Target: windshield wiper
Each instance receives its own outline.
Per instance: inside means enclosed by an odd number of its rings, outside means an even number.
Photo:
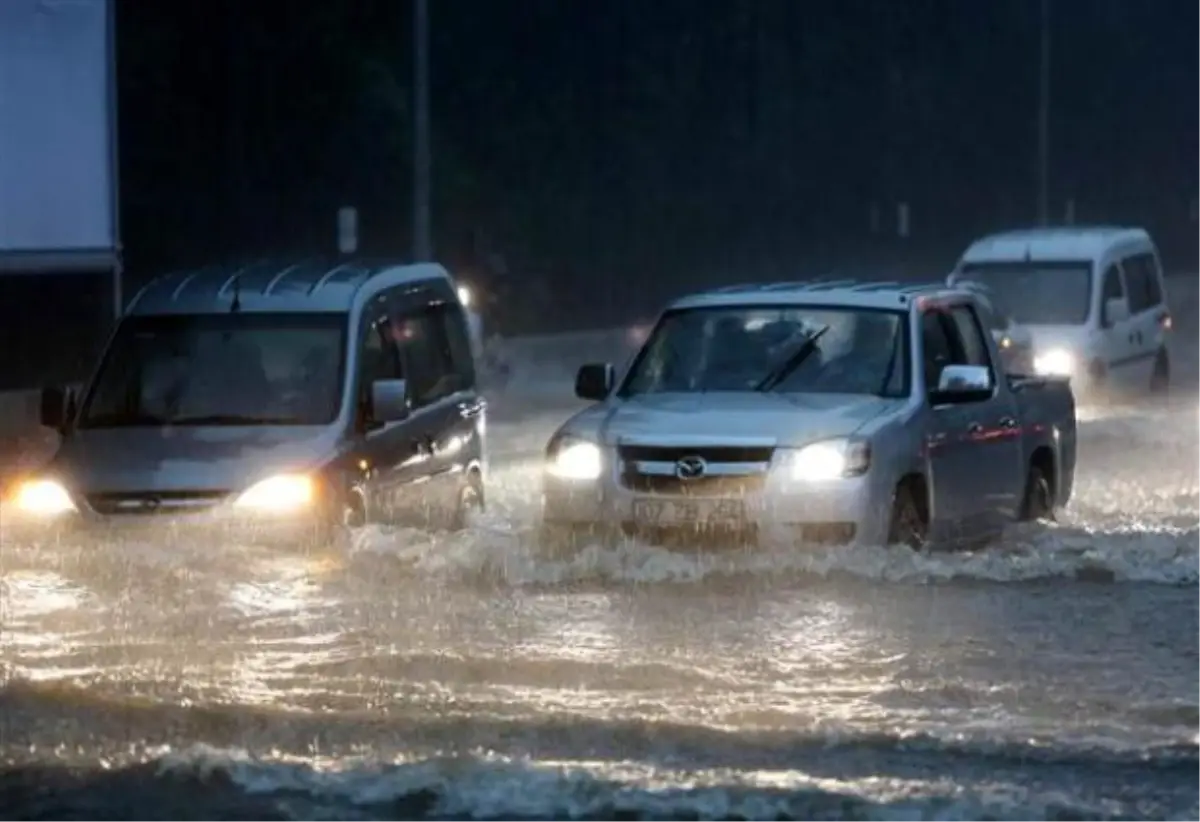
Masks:
[[[208,425],[219,426],[256,426],[297,424],[297,419],[290,417],[269,417],[227,414],[214,414],[210,415],[201,415],[177,417],[166,420],[164,425],[199,426]]]
[[[816,349],[816,344],[823,335],[831,329],[827,324],[801,342],[791,354],[777,366],[769,371],[760,382],[754,386],[754,391],[767,391],[773,389],[796,370]]]

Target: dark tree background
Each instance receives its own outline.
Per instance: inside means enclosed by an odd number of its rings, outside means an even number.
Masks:
[[[437,258],[466,279],[486,278],[501,257],[520,294],[496,320],[510,332],[613,323],[654,307],[671,294],[711,282],[818,273],[830,265],[915,267],[941,277],[973,234],[1036,222],[1039,0],[430,0],[435,250]],[[405,0],[121,0],[118,5],[121,191],[127,293],[164,268],[256,254],[333,251],[337,207],[354,204],[361,212],[361,251],[408,258],[411,246],[412,6]],[[1052,0],[1051,211],[1057,221],[1074,199],[1077,222],[1131,222],[1151,228],[1172,268],[1195,268],[1197,233],[1191,207],[1197,186],[1197,2],[1192,0]],[[896,202],[911,203],[912,235],[903,242],[895,238]]]

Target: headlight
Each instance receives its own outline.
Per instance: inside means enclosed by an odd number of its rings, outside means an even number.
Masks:
[[[1075,369],[1075,359],[1070,352],[1060,349],[1055,349],[1036,356],[1034,360],[1034,367],[1037,374],[1055,376],[1067,376],[1073,373]]]
[[[286,474],[267,478],[255,484],[240,495],[235,502],[236,507],[275,512],[285,512],[304,508],[311,504],[315,496],[314,484],[309,476]]]
[[[786,460],[786,467],[792,479],[802,481],[817,481],[857,476],[866,472],[870,463],[870,446],[866,441],[847,439],[837,439],[818,442],[790,452]]]
[[[457,295],[460,302],[464,308],[470,308],[472,301],[472,292],[466,285],[460,285],[457,289]]]
[[[57,481],[43,479],[27,481],[21,484],[13,496],[12,502],[15,509],[25,514],[44,517],[52,517],[77,510],[67,490]]]
[[[552,446],[548,453],[546,469],[548,473],[558,478],[574,480],[593,480],[599,478],[603,469],[603,454],[598,446],[590,442],[570,438],[566,438]]]

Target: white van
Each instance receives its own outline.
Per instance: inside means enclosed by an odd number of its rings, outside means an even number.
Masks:
[[[986,236],[972,243],[957,264],[952,281],[972,280],[985,284],[1000,310],[1028,329],[1033,339],[1035,369],[1043,374],[1069,375],[1076,395],[1165,393],[1169,384],[1170,366],[1167,342],[1171,321],[1158,251],[1145,229],[1105,227],[1066,227],[1023,230]]]

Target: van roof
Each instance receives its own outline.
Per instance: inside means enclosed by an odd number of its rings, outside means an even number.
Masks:
[[[831,280],[818,279],[805,281],[754,283],[729,286],[680,298],[670,304],[669,309],[683,309],[746,305],[823,305],[892,310],[907,310],[918,296],[943,296],[966,293],[961,289],[948,286],[943,282],[905,282],[847,279]]]
[[[1117,245],[1150,245],[1150,237],[1143,228],[1108,226],[1079,226],[1075,227],[1041,228],[1017,230],[988,235],[973,242],[963,255],[962,262],[997,262],[1029,259],[1043,261],[1095,261]]]
[[[242,310],[249,313],[284,312],[345,313],[350,311],[361,289],[369,283],[372,291],[422,280],[441,279],[451,283],[448,271],[436,263],[402,264],[361,261],[305,261],[261,261],[243,265],[218,265],[165,274],[151,281],[136,294],[125,311],[126,315],[209,314],[229,312],[236,292]]]

